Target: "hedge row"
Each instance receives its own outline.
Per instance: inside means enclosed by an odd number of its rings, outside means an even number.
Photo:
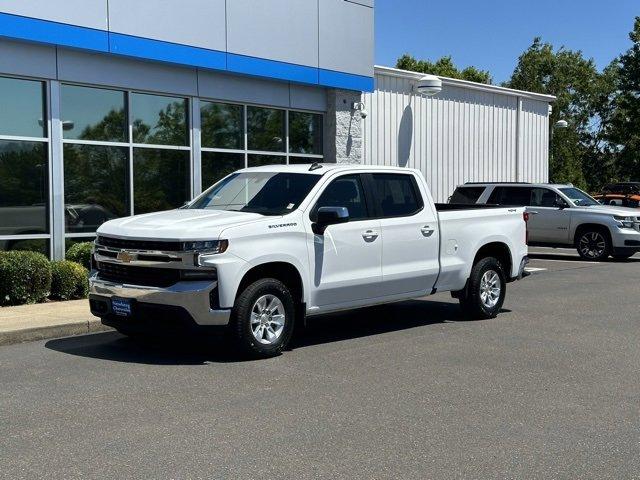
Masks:
[[[88,269],[79,262],[89,266],[91,243],[74,244],[67,253],[69,260],[59,261],[51,261],[41,253],[29,251],[14,251],[0,252],[0,306],[30,304],[43,302],[48,298],[58,300],[64,300],[86,298],[88,291]]]

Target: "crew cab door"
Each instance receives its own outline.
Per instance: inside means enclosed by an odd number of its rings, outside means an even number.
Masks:
[[[347,174],[335,178],[322,190],[305,220],[311,279],[309,283],[313,286],[310,296],[310,307],[325,310],[343,307],[349,307],[367,303],[367,299],[376,298],[380,294],[382,250],[380,220],[374,219],[365,191],[361,174]],[[317,210],[321,207],[347,207],[350,219],[347,223],[328,226],[323,235],[313,233],[311,225],[315,221]]]
[[[384,295],[404,295],[410,297],[431,292],[439,273],[439,237],[437,213],[433,210],[431,202],[425,202],[426,195],[414,175],[410,173],[374,173],[368,176],[370,178],[377,210],[377,215],[380,219],[383,240],[382,245],[382,283]]]

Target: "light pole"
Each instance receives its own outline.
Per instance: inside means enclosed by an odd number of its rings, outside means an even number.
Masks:
[[[565,119],[560,119],[556,123],[552,125],[550,133],[550,146],[549,144],[550,152],[550,165],[554,164],[553,163],[554,155],[554,146],[553,142],[555,129],[564,129],[568,128],[568,123]]]

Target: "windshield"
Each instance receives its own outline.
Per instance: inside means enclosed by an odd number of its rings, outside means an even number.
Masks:
[[[559,189],[564,195],[568,197],[575,206],[594,206],[600,204],[594,199],[586,193],[576,188],[570,187],[572,188],[561,188]]]
[[[290,212],[297,208],[320,178],[320,175],[310,174],[265,172],[247,172],[233,174],[214,185],[206,191],[191,204],[185,208],[192,209],[204,209],[227,210],[256,213],[264,215],[282,215]]]

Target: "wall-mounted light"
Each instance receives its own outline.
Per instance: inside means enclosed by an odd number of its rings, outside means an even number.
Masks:
[[[417,93],[424,96],[432,96],[436,95],[442,91],[442,81],[439,77],[432,75],[425,75],[414,83],[413,90]]]

